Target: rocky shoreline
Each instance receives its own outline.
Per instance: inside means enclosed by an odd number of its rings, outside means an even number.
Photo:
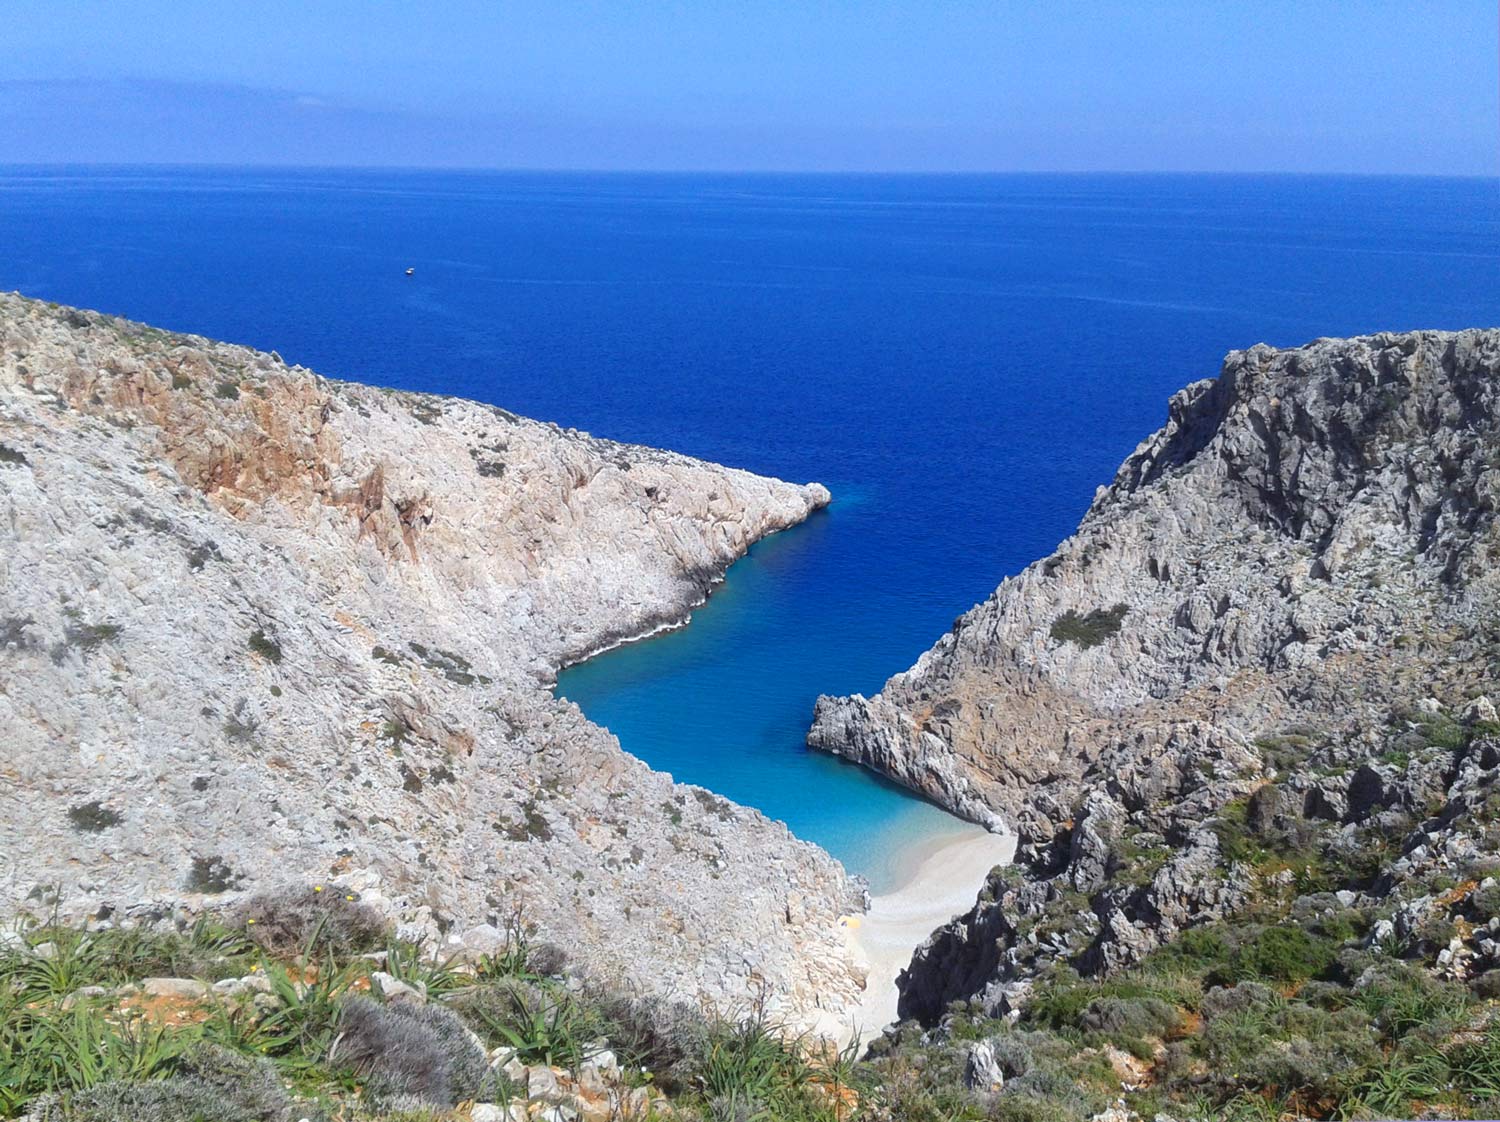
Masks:
[[[1017,869],[993,879],[976,908],[935,933],[903,978],[902,1014],[933,1022],[952,1000],[975,998],[994,1011],[1021,1007],[1031,979],[1062,961],[1087,973],[1107,973],[1140,961],[1185,930],[1235,913],[1258,891],[1221,837],[1243,801],[1275,787],[1277,814],[1357,832],[1367,814],[1421,813],[1476,797],[1454,788],[1466,765],[1452,753],[1492,719],[1482,695],[1496,679],[1491,633],[1500,599],[1494,565],[1500,474],[1492,464],[1500,433],[1500,331],[1392,334],[1231,353],[1218,378],[1193,384],[1172,398],[1167,426],[1142,443],[1099,494],[1073,537],[1000,588],[876,697],[820,698],[809,744],[861,762],[974,820],[1021,834]],[[1398,839],[1405,851],[1457,846],[1470,824],[1454,811],[1439,826]],[[1434,756],[1421,779],[1378,765],[1398,733]],[[1447,744],[1422,731],[1442,721],[1455,731]],[[1391,866],[1382,899],[1409,878]]]
[[[759,813],[652,771],[550,690],[562,665],[683,620],[749,545],[827,503],[827,492],[540,424],[476,403],[328,381],[265,353],[0,295],[0,849],[4,911],[85,925],[41,930],[127,949],[135,929],[193,943],[191,920],[295,891],[374,915],[396,938],[462,952],[476,978],[525,938],[548,944],[548,1001],[603,980],[605,1006],[714,1010],[696,1030],[774,1041],[784,1028],[836,1039],[880,1019],[896,941],[915,939],[961,863],[937,854],[932,877],[848,922],[868,901],[836,861]],[[933,930],[897,979],[900,1024],[871,1044],[857,1106],[870,1118],[1095,1117],[1338,1116],[1481,1116],[1500,1095],[1500,638],[1500,331],[1392,334],[1231,353],[1219,377],[1188,386],[1055,553],[1004,583],[877,697],[820,698],[808,743],[870,766],[996,833],[961,862],[977,878],[993,844],[1016,838],[1015,863],[992,868],[972,907]],[[560,1068],[526,1063],[546,1109]],[[47,939],[19,937],[27,963],[59,953]]]
[[[753,541],[800,521],[830,498],[819,485],[796,486],[646,448],[609,442],[465,401],[330,381],[269,354],[9,295],[0,296],[0,695],[0,850],[8,860],[0,904],[104,921],[167,924],[280,882],[336,885],[397,918],[403,932],[482,945],[516,918],[625,990],[727,1008],[760,1000],[794,1024],[829,1029],[863,984],[836,922],[860,897],[838,863],[760,814],[653,772],[549,690],[559,668],[593,650],[680,622]]]

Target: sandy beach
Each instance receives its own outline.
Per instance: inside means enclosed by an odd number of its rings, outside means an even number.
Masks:
[[[1015,836],[991,834],[978,826],[957,826],[953,831],[927,838],[915,846],[910,871],[892,891],[873,897],[867,914],[844,917],[841,921],[852,944],[870,965],[865,997],[848,1022],[846,1040],[856,1032],[867,1041],[896,1018],[896,974],[908,964],[915,948],[936,928],[972,905],[991,868],[1014,858]]]

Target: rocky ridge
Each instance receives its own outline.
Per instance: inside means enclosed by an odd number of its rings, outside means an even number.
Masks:
[[[650,770],[550,690],[558,667],[614,642],[680,621],[754,540],[799,521],[829,500],[826,492],[527,420],[472,402],[331,381],[257,351],[7,295],[0,298],[0,846],[4,909],[60,907],[62,914],[163,924],[281,882],[331,884],[401,920],[403,933],[439,935],[482,950],[514,916],[627,990],[725,1007],[759,1000],[797,1024],[827,1026],[862,986],[836,923],[858,895],[838,863],[759,814]]]
[[[1248,821],[1311,852],[1361,907],[1378,910],[1442,865],[1451,872],[1482,850],[1485,822],[1470,815],[1489,789],[1488,704],[1470,700],[1495,678],[1497,500],[1500,496],[1500,331],[1379,335],[1278,350],[1262,345],[1228,355],[1219,378],[1195,383],[1173,397],[1166,426],[1141,444],[1097,497],[1074,535],[957,621],[952,631],[875,697],[820,698],[808,743],[868,765],[974,820],[1021,835],[1017,869],[996,872],[976,908],[933,935],[903,979],[902,1014],[933,1022],[953,1000],[974,998],[991,1011],[1019,1008],[1033,979],[1057,964],[1103,975],[1140,961],[1190,927],[1239,913],[1273,887],[1237,840]],[[1352,872],[1348,850],[1379,841],[1386,865]],[[1255,842],[1253,855],[1284,851]]]

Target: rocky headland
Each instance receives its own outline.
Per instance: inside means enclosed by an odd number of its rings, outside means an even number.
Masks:
[[[1219,758],[1228,771],[1246,761],[1248,737],[1306,714],[1324,724],[1332,711],[1354,718],[1402,691],[1421,693],[1433,666],[1454,661],[1447,632],[1470,635],[1495,601],[1487,532],[1493,517],[1494,382],[1500,334],[1468,332],[1376,336],[1278,351],[1264,345],[1229,355],[1219,378],[1194,383],[1171,399],[1168,424],[1141,444],[1098,495],[1074,535],[965,615],[911,669],[892,678],[876,697],[820,698],[809,743],[866,764],[969,818],[1046,845],[1074,814],[1078,797],[1107,778],[1120,780],[1196,753]]]
[[[1380,1065],[1394,1066],[1411,1042],[1382,1018],[1391,987],[1446,994],[1464,1014],[1415,1013],[1431,1061],[1464,1086],[1448,1064],[1477,1038],[1490,1041],[1487,999],[1500,992],[1500,854],[1496,685],[1500,477],[1500,331],[1390,334],[1230,353],[1218,378],[1192,384],[1172,398],[1166,425],[1142,443],[1095,498],[1075,534],[958,620],[950,633],[874,697],[820,698],[808,743],[865,764],[974,820],[1020,835],[1016,865],[993,872],[975,907],[931,935],[901,979],[901,1015],[956,1034],[954,1017],[996,1017],[1098,1044],[1130,1036],[1138,1056],[1126,1083],[1233,1098],[1225,1067],[1255,1064],[1216,1050],[1213,1034],[1235,1018],[1281,1010],[1258,1029],[1283,1066],[1260,1078],[1266,1095],[1290,1095],[1293,1114],[1370,1107]],[[1007,1076],[995,1052],[970,1056],[970,1085],[996,1089]],[[1368,1019],[1330,1055],[1330,1009],[1352,1024],[1368,1005]]]
[[[861,1063],[786,1033],[885,1019],[839,917],[864,903],[838,863],[759,814],[653,772],[551,691],[559,666],[682,620],[749,545],[827,503],[828,493],[525,420],[490,406],[325,380],[265,353],[0,295],[0,905],[38,924],[0,939],[0,1102],[94,1122],[151,1109],[188,1120],[211,1100],[237,1122],[300,1117],[309,1101],[459,1119],[679,1117],[901,1120],[1493,1117],[1500,1104],[1500,651],[1500,331],[1392,334],[1231,353],[1218,378],[1189,385],[1055,553],[1009,580],[876,697],[820,698],[809,743],[867,765],[1019,844],[966,911],[930,934],[899,978],[898,1025],[874,1040]],[[67,1025],[88,1023],[102,1055],[132,1046],[134,1018],[163,1023],[188,1050],[72,1085],[30,1065]],[[935,880],[878,902],[861,934],[889,967],[932,901]]]
[[[270,354],[4,294],[0,311],[0,905],[104,922],[169,924],[280,884],[329,886],[396,920],[403,935],[492,950],[516,921],[625,990],[725,1009],[759,1001],[794,1025],[828,1027],[862,988],[836,920],[858,896],[837,862],[760,814],[652,771],[550,690],[559,667],[607,645],[682,621],[729,565],[762,536],[797,523],[830,499],[826,492],[536,422],[472,402],[327,380]]]

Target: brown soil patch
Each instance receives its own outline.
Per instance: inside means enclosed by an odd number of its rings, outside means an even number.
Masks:
[[[129,1017],[141,1017],[153,1024],[164,1027],[175,1027],[200,1024],[208,1019],[214,1011],[214,1002],[210,999],[200,999],[170,996],[153,996],[137,992],[124,996],[117,1007],[120,1013]]]

